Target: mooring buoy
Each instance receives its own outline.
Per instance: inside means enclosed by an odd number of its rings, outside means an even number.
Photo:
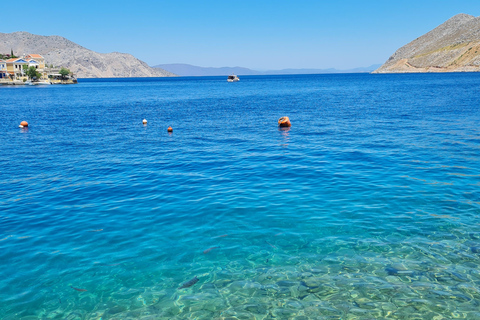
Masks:
[[[281,127],[291,127],[291,123],[290,122],[289,117],[288,117],[284,116],[286,117],[281,117],[278,121],[278,125]]]

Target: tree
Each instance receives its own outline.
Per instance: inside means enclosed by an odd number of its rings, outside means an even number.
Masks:
[[[37,70],[35,66],[30,66],[26,72],[27,76],[31,79],[37,79],[41,77],[41,75]]]
[[[63,67],[62,67],[59,72],[59,73],[62,77],[63,80],[67,78],[65,77],[70,74],[70,70]]]
[[[14,57],[13,49],[11,49],[11,57]]]

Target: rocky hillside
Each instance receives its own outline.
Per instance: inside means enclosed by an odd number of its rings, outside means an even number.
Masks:
[[[142,61],[129,54],[115,52],[104,54],[95,52],[85,48],[65,38],[58,36],[43,36],[31,34],[27,32],[16,32],[12,33],[0,33],[0,53],[10,53],[12,48],[16,56],[31,53],[38,53],[45,57],[47,65],[62,66],[68,68],[80,78],[126,77],[160,77],[175,76],[174,74],[159,68],[152,68]]]
[[[476,17],[464,14],[460,14],[453,17],[433,30],[418,38],[397,50],[380,68],[374,71],[374,73],[397,73],[420,72],[459,72],[480,71],[480,17]]]

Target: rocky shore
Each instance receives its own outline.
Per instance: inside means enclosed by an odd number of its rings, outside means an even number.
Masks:
[[[431,31],[407,44],[399,49],[378,69],[372,73],[410,73],[433,72],[475,72],[480,71],[480,18],[465,14],[458,14]]]

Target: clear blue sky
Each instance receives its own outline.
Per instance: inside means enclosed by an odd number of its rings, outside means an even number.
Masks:
[[[385,62],[395,50],[432,29],[458,13],[465,13],[480,16],[480,0],[395,1],[343,0],[332,1],[244,0],[240,1],[230,0],[214,1],[202,0],[150,1],[53,1],[46,0],[32,4],[12,3],[17,13],[10,12],[2,15],[0,32],[27,31],[34,34],[63,36],[89,49],[103,53],[115,51],[129,53],[151,65],[170,63],[185,63],[202,66],[242,66],[258,70],[292,68],[330,68],[347,69]]]

